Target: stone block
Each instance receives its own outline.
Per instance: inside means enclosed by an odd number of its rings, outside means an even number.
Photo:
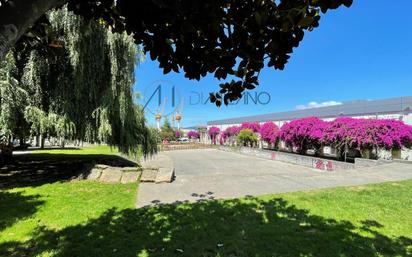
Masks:
[[[122,167],[121,170],[125,172],[135,172],[139,171],[139,167]]]
[[[94,167],[98,169],[104,170],[105,169],[109,168],[110,166],[102,164],[96,164]]]
[[[99,179],[99,178],[101,175],[102,171],[99,169],[93,168],[87,176],[87,179],[90,180],[95,180]]]
[[[101,175],[100,180],[101,182],[112,183],[119,183],[121,179],[123,172],[119,169],[108,168],[108,169],[103,170]]]
[[[122,177],[121,179],[121,183],[125,184],[129,183],[133,183],[137,182],[138,179],[140,175],[140,172],[135,172],[129,171],[131,172],[124,172]]]
[[[157,174],[155,181],[155,183],[170,183],[173,181],[174,175],[174,169],[173,167],[171,168],[160,168]]]
[[[154,182],[156,180],[157,172],[159,171],[150,169],[146,169],[144,170],[143,171],[140,180],[142,182]]]

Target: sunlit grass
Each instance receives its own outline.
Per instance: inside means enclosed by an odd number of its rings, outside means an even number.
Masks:
[[[0,218],[4,220],[11,219],[0,233],[0,253],[14,254],[14,256],[33,256],[83,257],[94,256],[131,256],[274,256],[407,256],[411,254],[412,228],[412,180],[402,182],[292,193],[268,195],[259,197],[170,205],[140,209],[134,209],[136,185],[110,185],[91,182],[72,182],[48,184],[38,187],[26,187],[2,192]],[[27,213],[17,219],[13,219],[18,213]],[[19,194],[8,199],[7,194]]]
[[[42,153],[55,154],[68,154],[68,155],[72,154],[77,155],[77,154],[86,155],[110,155],[117,154],[119,153],[116,147],[113,147],[105,145],[98,145],[94,146],[81,148],[61,148],[55,149],[51,148],[47,149],[37,149],[32,151],[33,153],[38,154]]]

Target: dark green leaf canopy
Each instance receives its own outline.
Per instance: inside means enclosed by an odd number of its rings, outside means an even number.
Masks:
[[[69,2],[69,7],[85,17],[103,20],[116,31],[126,31],[134,34],[135,43],[143,45],[144,51],[149,52],[152,60],[157,59],[165,74],[172,71],[185,73],[185,77],[198,80],[209,73],[213,73],[217,79],[225,79],[229,76],[234,77],[233,81],[220,83],[220,91],[211,95],[211,100],[219,106],[222,101],[226,104],[240,98],[243,91],[257,87],[259,73],[265,65],[282,70],[293,52],[293,48],[298,47],[304,36],[305,31],[311,31],[319,25],[320,13],[324,13],[330,9],[335,9],[343,5],[348,7],[352,4],[352,0],[285,0],[279,1],[257,0],[176,0],[172,1],[160,0],[147,0],[137,1],[119,0],[93,1],[73,0]]]

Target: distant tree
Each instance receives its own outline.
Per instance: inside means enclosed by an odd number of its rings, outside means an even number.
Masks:
[[[172,141],[176,140],[176,136],[175,132],[170,123],[168,119],[166,118],[162,127],[161,126],[161,130],[160,134],[163,141],[164,140]]]
[[[239,145],[253,147],[257,145],[258,139],[257,135],[250,129],[242,129],[237,136],[237,140]]]

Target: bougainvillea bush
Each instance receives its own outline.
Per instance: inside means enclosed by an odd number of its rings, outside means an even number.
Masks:
[[[322,148],[323,144],[323,132],[328,123],[316,117],[309,117],[292,121],[283,125],[279,134],[280,139],[285,142],[286,145],[297,149],[298,153],[305,154],[308,149],[314,149],[316,153],[319,153]]]
[[[269,144],[269,145],[276,144],[279,134],[280,131],[278,126],[272,122],[267,122],[262,125],[261,126],[259,132],[262,140]]]
[[[412,147],[412,127],[398,120],[378,119],[358,119],[346,117],[338,118],[328,124],[324,131],[324,143],[336,147],[339,153],[343,153],[345,147],[352,149],[356,149],[361,151],[382,148],[387,150],[394,149],[408,148]]]
[[[223,131],[223,135],[224,133],[226,137],[236,136],[240,131],[242,129],[238,126],[231,126],[227,128]]]
[[[410,126],[401,121],[397,120],[377,120],[374,122],[375,134],[375,140],[378,147],[384,148],[388,150],[393,149],[412,148],[412,126]]]
[[[241,124],[240,129],[241,130],[245,129],[249,129],[253,131],[255,133],[259,132],[260,126],[260,124],[256,122],[245,122]]]
[[[240,127],[238,126],[231,126],[227,128],[222,132],[221,137],[223,138],[224,142],[226,142],[228,141],[230,145],[234,144],[234,138],[238,135],[240,131]]]
[[[216,139],[218,134],[219,136],[220,130],[218,127],[214,127],[214,126],[210,128],[209,129],[208,133],[211,138],[213,144],[216,144]]]
[[[187,135],[189,139],[199,139],[200,137],[200,133],[197,131],[189,131]]]
[[[378,147],[388,149],[394,148],[399,149],[405,147],[410,148],[412,145],[412,127],[401,121],[385,119],[357,119],[345,117],[343,118],[338,118],[331,122],[324,131],[325,142],[329,144],[338,146],[347,143],[350,147],[354,147],[360,149]]]
[[[178,130],[175,131],[175,136],[176,138],[180,138],[182,135],[182,133]]]

